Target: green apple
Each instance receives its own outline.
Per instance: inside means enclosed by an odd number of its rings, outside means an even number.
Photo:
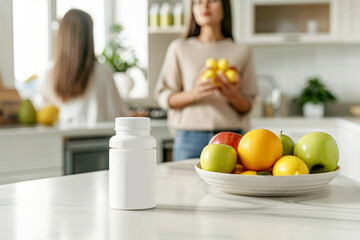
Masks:
[[[314,132],[305,135],[299,139],[294,148],[294,155],[298,157],[304,161],[307,165],[311,173],[317,173],[334,171],[337,167],[338,162],[339,158],[339,152],[337,144],[335,140],[328,134],[324,132]]]
[[[293,155],[293,151],[294,149],[295,143],[289,136],[285,135],[282,134],[282,131],[280,131],[279,138],[282,144],[283,148],[283,152],[282,156],[289,155]]]
[[[200,158],[200,161],[202,169],[209,171],[225,173],[231,173],[234,169],[236,165],[237,161],[237,154],[236,150],[232,147],[224,144],[209,144],[202,150]]]

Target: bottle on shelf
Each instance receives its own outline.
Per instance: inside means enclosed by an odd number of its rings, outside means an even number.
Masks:
[[[177,2],[174,7],[173,12],[174,26],[183,26],[184,24],[184,17],[183,4],[181,2]]]
[[[160,11],[160,26],[163,27],[168,27],[173,25],[173,15],[172,8],[170,4],[166,2],[165,2],[161,4]]]
[[[152,3],[149,10],[149,26],[152,27],[158,27],[160,24],[160,19],[159,8],[160,8],[158,3]]]

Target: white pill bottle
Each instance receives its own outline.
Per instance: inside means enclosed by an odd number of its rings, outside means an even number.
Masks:
[[[145,117],[120,117],[115,119],[115,127],[116,135],[111,138],[109,144],[110,148],[109,153],[109,206],[114,209],[131,210],[147,209],[156,207],[155,190],[156,151],[156,139],[150,135],[150,119]]]

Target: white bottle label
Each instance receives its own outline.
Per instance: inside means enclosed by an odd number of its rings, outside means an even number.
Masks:
[[[155,181],[156,159],[156,149],[142,150],[128,150],[110,149],[109,154],[109,207],[117,209],[125,209],[129,210],[134,209],[146,209],[156,207],[155,190]]]

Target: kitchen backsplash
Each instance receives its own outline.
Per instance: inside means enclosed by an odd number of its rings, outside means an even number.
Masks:
[[[298,95],[303,88],[308,78],[315,76],[319,76],[332,92],[334,92],[338,98],[339,102],[360,102],[360,87],[357,86],[360,82],[360,46],[355,45],[349,46],[336,45],[330,46],[282,46],[260,47],[253,47],[256,65],[256,69],[259,74],[265,74],[272,75],[278,82],[281,87],[283,94],[289,97],[294,97]]]
[[[327,115],[348,115],[348,108],[351,104],[360,103],[360,46],[356,45],[347,46],[343,45],[329,45],[325,46],[257,46],[253,47],[257,73],[271,75],[278,83],[282,91],[287,106],[285,110],[285,115],[294,115],[301,114],[301,110],[298,106],[294,106],[291,101],[295,97],[299,95],[309,77],[319,76],[328,87],[336,96],[339,101],[335,104],[327,107]]]

